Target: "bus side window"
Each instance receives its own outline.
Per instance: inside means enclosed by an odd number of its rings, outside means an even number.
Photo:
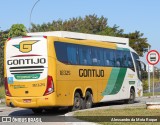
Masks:
[[[136,69],[138,78],[141,80],[142,76],[141,78],[141,67],[140,62],[136,59],[139,59],[139,57],[136,53],[132,52],[132,53],[134,60],[135,64],[136,68],[135,66]]]
[[[91,65],[92,64],[91,61],[91,49],[89,47],[83,46],[79,46],[79,57],[80,65]]]
[[[122,66],[124,67],[128,67],[127,52],[128,51],[123,51],[122,58]]]
[[[105,64],[103,65],[108,66],[110,66],[109,55],[110,57],[108,49],[104,49],[104,60]]]
[[[94,47],[91,47],[91,54],[92,52],[91,56],[92,60],[92,65],[96,65],[103,66],[104,61],[103,60],[103,49]]]
[[[107,66],[114,66],[115,64],[115,57],[114,50],[108,49],[104,49],[104,65]]]
[[[114,51],[116,52],[116,67],[122,67],[122,52],[123,51],[119,50]]]
[[[91,55],[92,65],[98,65],[98,61],[97,56],[98,58],[97,53],[97,48],[93,47],[91,47]]]
[[[115,66],[115,51],[117,50],[110,50],[109,54],[110,52],[110,66]]]
[[[134,69],[133,61],[129,50],[127,53],[127,57],[128,61],[127,59],[128,65],[128,67],[132,69]]]
[[[60,42],[56,42],[54,43],[55,47],[56,54],[58,61],[59,61],[63,63],[69,64],[68,63],[67,52],[67,44],[65,43]]]
[[[78,64],[77,53],[77,46],[75,45],[68,44],[67,49],[68,63],[71,64]]]
[[[98,58],[98,65],[103,66],[104,66],[104,60],[103,53],[103,49],[99,48],[98,49],[98,54],[97,52]]]

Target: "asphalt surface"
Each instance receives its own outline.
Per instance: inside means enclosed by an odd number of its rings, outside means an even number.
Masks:
[[[154,92],[160,92],[160,85],[158,88],[157,86],[154,90]],[[153,92],[153,88],[151,88],[151,92]]]
[[[50,112],[44,112],[40,114],[35,114],[29,109],[18,108],[2,107],[1,105],[0,110],[0,116],[17,117],[21,117],[38,118],[42,118],[43,121],[55,121],[54,124],[54,125],[58,125],[71,124],[66,122],[65,114],[71,114],[73,113],[68,113],[68,109],[67,108],[63,108],[56,112],[50,110]],[[145,106],[145,103],[148,102],[160,102],[160,96],[154,97],[148,97],[138,98],[136,99],[134,104],[124,104],[124,102],[122,101],[116,101],[112,102],[102,103],[96,105],[91,109],[88,110],[92,110],[99,109],[116,108],[125,108],[127,106],[132,107],[137,106]],[[53,125],[53,122],[44,122],[42,123],[30,123],[33,125],[42,125],[40,124],[46,125],[44,124],[48,125],[52,124]],[[2,125],[4,124],[5,125],[11,124],[12,125],[16,125],[23,124],[21,123],[13,123],[12,121],[12,124],[10,123],[0,123]],[[25,125],[29,125],[27,123],[23,123]],[[82,111],[84,111],[83,109]]]

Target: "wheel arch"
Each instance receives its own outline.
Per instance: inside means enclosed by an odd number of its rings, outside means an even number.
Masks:
[[[136,87],[132,86],[130,88],[130,92],[132,88],[133,89],[135,93],[135,88]]]

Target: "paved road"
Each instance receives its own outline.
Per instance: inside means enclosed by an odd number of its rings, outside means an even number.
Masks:
[[[160,85],[158,88],[157,86],[154,90],[154,92],[160,92]],[[151,92],[153,92],[153,88],[151,88]]]
[[[65,118],[63,117],[67,112],[68,114],[68,112],[67,108],[62,109],[57,112],[43,112],[43,113],[38,115],[33,113],[30,109],[14,108],[8,108],[0,107],[0,116],[10,116],[14,117],[19,116],[28,117],[26,116],[33,117],[38,117],[47,118],[47,120],[53,120],[55,118],[59,118],[59,121],[65,121]],[[113,101],[115,102],[102,103],[95,106],[91,110],[95,108],[101,108],[99,109],[103,108],[110,107],[112,108],[117,107],[119,108],[122,107],[122,108],[126,106],[123,101]],[[146,103],[146,102],[155,101],[159,101],[160,103],[160,97],[156,97],[152,98],[154,97],[149,98],[145,97],[146,98],[137,98],[134,104],[129,106],[140,106]],[[53,124],[56,125],[54,124],[62,125],[67,124],[63,122],[59,123],[57,120],[57,122]],[[48,125],[52,123],[47,122],[49,123],[43,123],[43,125]],[[37,123],[32,123],[32,125],[37,125]],[[21,123],[15,123],[15,125],[19,124]],[[2,123],[5,125],[6,125],[6,123]],[[14,125],[13,122],[12,125]],[[27,125],[27,123],[25,124]]]

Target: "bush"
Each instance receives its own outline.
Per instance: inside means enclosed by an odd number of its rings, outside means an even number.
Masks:
[[[0,99],[5,98],[5,91],[4,86],[0,86]]]
[[[148,90],[148,84],[147,80],[143,80],[142,83],[143,81],[143,91]]]

